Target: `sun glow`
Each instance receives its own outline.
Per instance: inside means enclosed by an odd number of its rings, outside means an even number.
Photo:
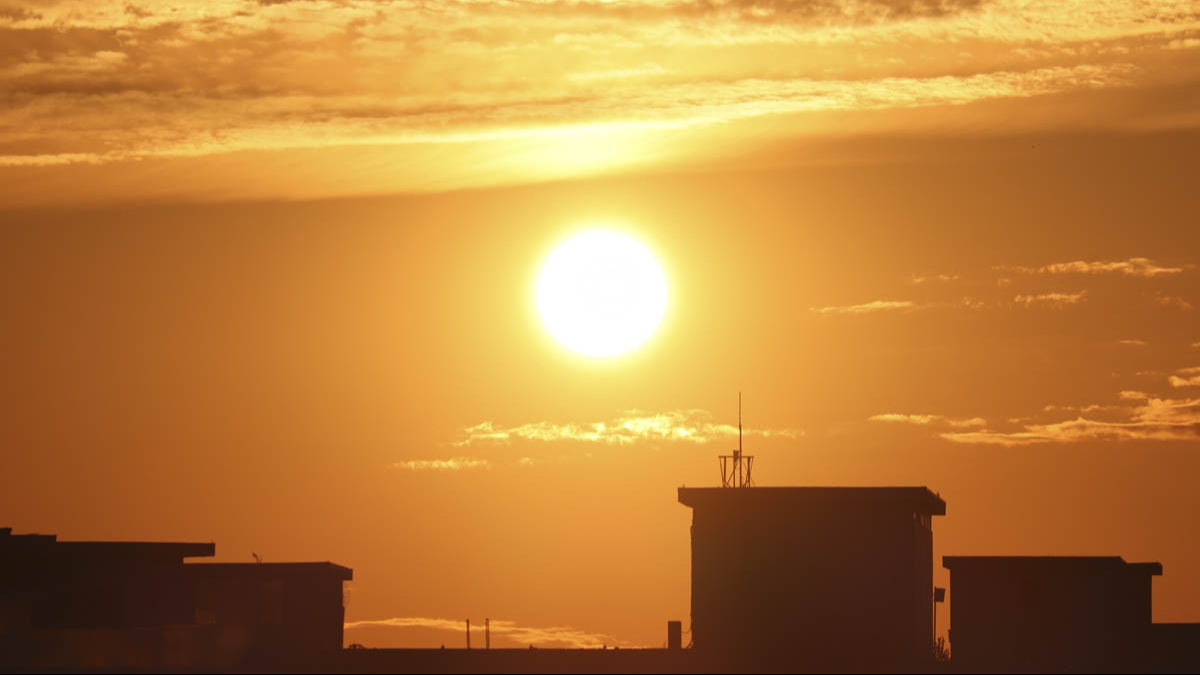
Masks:
[[[661,268],[651,252],[631,237],[611,231],[595,230],[578,234],[558,246],[543,264],[537,283],[536,295],[539,314],[548,331],[560,344],[577,353],[594,357],[612,356],[629,351],[649,338],[661,322],[667,304],[667,286]]]

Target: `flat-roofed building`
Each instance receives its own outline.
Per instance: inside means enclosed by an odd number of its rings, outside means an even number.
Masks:
[[[214,556],[214,543],[112,542],[61,542],[53,535],[14,535],[5,527],[0,530],[0,669],[133,669],[308,665],[334,660],[341,652],[344,621],[343,582],[352,579],[352,570],[330,563],[274,563],[200,564],[183,562],[188,558]]]
[[[946,503],[925,487],[751,487],[747,488],[679,488],[679,501],[693,509],[692,540],[692,638],[695,650],[769,669],[784,669],[808,666],[837,669],[915,669],[931,664],[933,639],[933,588],[932,517],[946,514]]]
[[[968,671],[1118,671],[1138,668],[1151,661],[1152,627],[1151,579],[1162,574],[1162,565],[1156,562],[1130,563],[1118,556],[945,556],[942,563],[951,573],[951,649],[956,669]]]

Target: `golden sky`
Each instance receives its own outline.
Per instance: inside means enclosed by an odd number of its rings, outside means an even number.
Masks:
[[[1063,0],[709,0],[441,2],[183,0],[163,3],[83,0],[0,5],[0,179],[21,187],[6,194],[3,202],[23,204],[127,198],[301,198],[452,189],[727,160],[786,141],[855,138],[880,134],[994,135],[1046,130],[1149,132],[1197,126],[1196,99],[1190,84],[1200,72],[1200,10],[1194,1]]]
[[[928,485],[948,501],[948,516],[935,520],[935,554],[1112,554],[1165,564],[1154,590],[1156,620],[1200,621],[1200,547],[1191,536],[1200,507],[1200,191],[1200,5],[1194,2],[887,1],[567,2],[34,2],[0,4],[0,414],[0,525],[76,539],[215,540],[222,561],[329,559],[354,568],[346,639],[373,646],[461,644],[460,620],[491,618],[498,643],[660,645],[666,619],[688,619],[690,511],[675,502],[675,487],[717,483],[717,456],[736,444],[737,391],[745,392],[746,442],[762,485]],[[539,265],[559,240],[591,224],[628,231],[657,255],[670,291],[664,323],[647,343],[625,356],[593,360],[568,353],[545,333],[532,303]]]

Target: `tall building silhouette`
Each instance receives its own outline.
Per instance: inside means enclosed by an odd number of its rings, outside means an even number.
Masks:
[[[693,509],[691,634],[694,648],[700,654],[727,655],[741,663],[775,669],[807,666],[840,669],[918,667],[931,661],[933,639],[932,517],[946,514],[946,503],[925,487],[756,487],[747,489],[679,488],[678,501]]]

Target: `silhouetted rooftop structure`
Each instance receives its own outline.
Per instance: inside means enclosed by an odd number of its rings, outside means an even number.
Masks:
[[[215,544],[209,543],[57,541],[57,535],[27,534],[13,535],[10,528],[0,528],[0,555],[18,556],[27,561],[54,561],[64,563],[74,560],[91,564],[101,561],[140,563],[182,563],[185,557],[210,557],[215,555]]]
[[[352,578],[352,570],[330,563],[230,563],[184,564],[185,558],[214,556],[214,543],[104,542],[61,542],[53,535],[13,535],[8,527],[0,530],[0,668],[65,669],[126,669],[262,667],[326,663],[341,652],[344,621],[342,583]]]
[[[738,654],[744,663],[771,670],[807,667],[839,669],[916,668],[931,663],[933,635],[932,516],[946,514],[946,502],[925,487],[755,487],[751,488],[679,488],[679,501],[693,509],[692,542],[692,636],[695,650],[713,654]]]
[[[951,645],[956,668],[965,670],[1072,671],[1111,671],[1140,669],[1150,656],[1145,652],[1152,635],[1151,578],[1163,574],[1160,562],[1130,563],[1119,557],[945,556],[942,564],[951,571],[952,614]]]

